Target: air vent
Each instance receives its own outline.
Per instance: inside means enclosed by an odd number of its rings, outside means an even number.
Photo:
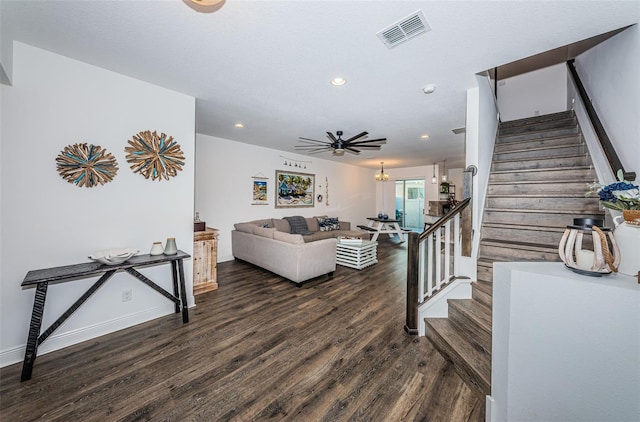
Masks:
[[[385,44],[388,48],[392,48],[422,33],[430,31],[431,29],[422,11],[419,10],[380,31],[376,34]]]

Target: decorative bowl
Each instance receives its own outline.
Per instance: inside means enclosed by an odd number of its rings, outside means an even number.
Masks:
[[[135,255],[139,253],[139,250],[131,248],[124,248],[122,249],[110,249],[93,253],[89,258],[100,263],[107,265],[117,265],[122,263],[126,261]]]

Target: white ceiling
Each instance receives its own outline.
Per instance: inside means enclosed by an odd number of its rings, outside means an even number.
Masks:
[[[4,40],[13,39],[196,97],[196,132],[293,153],[299,136],[324,140],[326,131],[344,130],[344,139],[366,130],[375,138],[386,137],[389,142],[377,151],[335,158],[326,152],[315,156],[377,169],[381,160],[387,168],[426,165],[446,159],[448,168],[464,165],[464,135],[454,135],[450,130],[465,126],[466,90],[474,86],[476,73],[640,21],[640,1],[237,1],[229,0],[215,13],[198,13],[179,0],[97,1],[1,1],[1,33]],[[433,30],[389,50],[376,36],[376,32],[421,8]],[[344,76],[349,82],[340,88],[328,83],[333,76]],[[436,84],[436,92],[426,96],[421,88],[427,84]],[[244,129],[233,128],[236,122],[243,122]],[[427,141],[419,139],[424,132],[431,136]]]

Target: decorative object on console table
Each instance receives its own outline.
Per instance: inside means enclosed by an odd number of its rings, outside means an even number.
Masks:
[[[150,251],[150,255],[152,256],[163,255],[164,251],[164,247],[163,247],[161,242],[157,241],[159,242],[153,242],[152,247]]]
[[[112,181],[118,171],[117,162],[113,155],[101,147],[96,145],[84,143],[76,143],[78,144],[66,146],[56,159],[57,169],[61,177],[65,180],[80,187],[93,187],[99,184],[104,184]]]
[[[196,212],[195,214],[194,223],[194,232],[203,231],[206,229],[206,222],[200,220],[199,213],[200,212]]]
[[[162,179],[169,180],[170,177],[176,176],[178,171],[181,171],[184,164],[185,157],[178,143],[174,141],[172,137],[162,133],[159,135],[155,132],[145,131],[133,136],[133,140],[128,141],[130,146],[125,148],[127,162],[129,162],[131,170],[135,173],[139,173],[148,179],[161,181]]]
[[[176,243],[175,238],[171,237],[167,239],[166,244],[164,250],[164,255],[175,255],[178,251]]]
[[[218,229],[206,228],[205,231],[196,232],[194,235],[193,258],[193,293],[196,295],[218,289],[217,276],[217,247]]]

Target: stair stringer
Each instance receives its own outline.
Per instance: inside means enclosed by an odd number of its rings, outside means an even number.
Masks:
[[[418,332],[418,336],[426,336],[426,331],[425,318],[444,318],[448,317],[448,299],[472,299],[472,280],[468,278],[457,278],[452,281],[435,295],[421,305],[418,309],[418,323],[419,321]]]

